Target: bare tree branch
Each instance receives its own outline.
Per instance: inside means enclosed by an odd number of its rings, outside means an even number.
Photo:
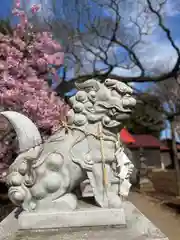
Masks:
[[[129,17],[124,15],[122,8],[123,5],[130,0],[91,0],[91,4],[86,0],[73,0],[69,4],[66,0],[56,1],[56,4],[61,4],[61,9],[63,17],[54,18],[45,20],[48,26],[58,39],[63,39],[65,54],[66,52],[66,63],[67,67],[76,69],[76,73],[72,81],[84,81],[90,78],[95,77],[103,81],[107,77],[116,79],[120,81],[129,82],[159,82],[171,78],[175,78],[179,75],[180,55],[180,50],[172,36],[171,29],[165,25],[163,12],[168,0],[159,0],[155,1],[149,0],[132,2],[135,4],[141,4],[141,8],[138,7],[139,11]],[[138,52],[138,48],[147,47],[144,45],[144,38],[150,34],[151,23],[155,17],[157,21],[155,25],[165,33],[167,39],[177,54],[177,59],[173,68],[163,73],[161,69],[157,69],[156,74],[149,72],[152,69],[146,69],[144,62]],[[128,74],[128,76],[121,73],[122,68],[129,70],[132,75]],[[119,68],[118,74],[113,70]],[[58,15],[55,6],[53,11]],[[102,70],[98,65],[103,65]],[[105,14],[110,10],[110,14]],[[127,30],[129,25],[130,30]]]

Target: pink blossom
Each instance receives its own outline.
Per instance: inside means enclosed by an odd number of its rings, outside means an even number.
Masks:
[[[6,61],[8,62],[6,62],[9,68],[15,67],[18,66],[18,61],[12,57],[10,56],[8,56]]]
[[[15,0],[15,6],[16,8],[20,8],[21,2],[21,0]]]
[[[40,72],[43,72],[47,70],[47,61],[43,58],[39,58],[37,61],[37,66]]]
[[[1,71],[6,69],[6,65],[7,65],[5,61],[0,61],[0,71]]]
[[[48,63],[54,65],[58,67],[62,65],[63,65],[64,58],[64,54],[63,52],[59,52],[51,55],[45,55],[45,57]]]
[[[14,16],[18,16],[19,18],[20,14],[20,10],[16,8],[15,7],[12,11],[12,13]]]
[[[14,28],[12,36],[5,36],[0,33],[0,55],[1,59],[0,64],[0,105],[6,110],[10,110],[17,111],[26,115],[36,124],[45,139],[47,134],[51,133],[57,130],[66,117],[68,107],[52,90],[45,81],[45,77],[49,72],[48,65],[49,63],[55,65],[55,69],[51,69],[55,77],[56,75],[56,67],[57,67],[63,64],[64,56],[61,45],[52,39],[52,34],[45,32],[40,32],[36,34],[32,31],[31,25],[28,23],[26,14],[20,8],[20,1],[16,0],[15,3],[15,9],[13,9],[13,14],[19,18],[19,24]],[[7,148],[4,142],[2,145],[2,156],[0,156],[0,160],[6,161],[5,158],[6,155],[10,156],[11,150],[9,144]],[[40,9],[40,5],[33,5],[31,9],[32,13],[36,13]]]
[[[31,7],[31,11],[33,14],[37,13],[40,9],[41,8],[41,4],[33,4]]]
[[[13,43],[22,51],[24,50],[26,46],[25,42],[18,37],[14,37],[13,39]]]

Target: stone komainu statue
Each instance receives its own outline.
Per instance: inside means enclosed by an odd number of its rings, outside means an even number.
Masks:
[[[76,85],[78,89],[77,93],[69,99],[70,108],[67,118],[67,128],[63,127],[43,143],[40,134],[34,123],[24,115],[11,111],[1,112],[11,123],[16,131],[19,143],[20,154],[18,156],[10,167],[7,177],[7,182],[9,189],[9,198],[14,203],[21,206],[25,211],[50,210],[55,209],[60,211],[65,208],[71,209],[75,209],[77,205],[77,199],[72,193],[75,188],[81,184],[84,180],[89,179],[95,199],[98,205],[102,207],[117,208],[121,207],[121,195],[128,195],[129,179],[133,166],[130,161],[124,153],[120,143],[117,139],[117,135],[123,127],[124,122],[129,118],[136,101],[132,96],[132,89],[125,84],[112,79],[107,79],[103,84],[94,79]]]

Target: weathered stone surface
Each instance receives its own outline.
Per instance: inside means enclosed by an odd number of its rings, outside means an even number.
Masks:
[[[111,240],[109,239],[118,240],[168,240],[168,238],[157,228],[141,213],[136,208],[132,203],[128,202],[124,202],[123,205],[125,212],[127,224],[127,227],[122,228],[118,226],[116,227],[110,227],[106,226],[102,227],[87,227],[73,228],[55,229],[31,231],[19,231],[10,238],[5,239],[12,240],[44,240],[48,239],[55,240],[70,240],[68,239],[75,240]]]
[[[70,108],[67,115],[67,121],[61,128],[44,142],[42,141],[41,136],[36,126],[29,118],[19,113],[10,111],[0,113],[8,119],[16,132],[19,143],[19,149],[20,153],[11,166],[7,178],[9,189],[8,195],[12,202],[17,205],[22,207],[25,211],[30,212],[37,211],[41,212],[54,210],[58,212],[63,210],[62,208],[74,210],[77,205],[77,200],[73,196],[66,195],[73,192],[86,179],[88,179],[92,188],[94,197],[98,205],[103,208],[121,208],[121,196],[127,197],[130,187],[129,179],[134,167],[130,160],[124,152],[124,150],[119,140],[119,132],[123,127],[125,122],[129,117],[136,103],[132,89],[124,83],[118,81],[113,79],[107,79],[102,83],[95,79],[91,79],[85,82],[76,82],[78,90],[76,94],[69,98],[69,102]],[[116,186],[111,182],[116,182]]]
[[[16,217],[18,209],[16,209],[10,213],[4,220],[0,222],[0,240],[5,240],[5,239],[9,240],[15,237],[16,233],[19,229],[19,226],[17,217]]]
[[[58,212],[46,213],[48,212],[40,213],[42,212],[34,213],[30,213],[24,212],[19,218],[20,229],[47,229],[75,227],[81,228],[80,227],[104,226],[118,225],[124,227],[126,226],[126,222],[125,218],[124,209],[115,209],[95,208],[96,207],[89,209],[88,208],[84,209],[78,209],[74,211],[65,212],[67,211],[56,213]]]
[[[102,227],[100,228],[84,228],[80,231],[76,229],[69,229],[65,232],[66,231],[60,231],[62,232],[56,231],[43,232],[33,233],[31,232],[18,234],[14,240],[25,240],[23,239],[30,240],[44,240],[48,239],[55,240],[111,240],[109,239],[116,240],[164,240],[168,240],[168,238],[161,237],[157,236],[157,238],[155,237],[149,237],[146,235],[136,235],[136,233],[133,237],[127,230],[123,229],[122,230],[115,228],[106,227]]]
[[[119,209],[110,209],[100,208],[94,205],[93,199],[89,199],[90,202],[79,201],[78,206],[76,210],[72,211],[65,210],[60,212],[54,211],[53,210],[48,212],[47,211],[41,212],[29,213],[25,211],[20,214],[18,219],[19,223],[19,228],[22,229],[49,229],[75,227],[79,227],[77,228],[84,227],[101,226],[118,225],[124,227],[126,226],[126,220],[124,210],[123,208]]]
[[[123,207],[125,210],[126,219],[127,223],[127,229],[128,237],[124,239],[126,239],[139,240],[139,239],[146,240],[168,240],[168,238],[145,216],[130,202],[127,201],[123,203]]]

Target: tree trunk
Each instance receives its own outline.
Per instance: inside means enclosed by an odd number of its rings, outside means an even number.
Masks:
[[[173,159],[172,159],[175,169],[176,173],[177,185],[177,193],[179,197],[180,195],[180,169],[178,155],[177,147],[176,143],[175,130],[174,121],[170,121],[171,132],[172,138],[172,147]]]

